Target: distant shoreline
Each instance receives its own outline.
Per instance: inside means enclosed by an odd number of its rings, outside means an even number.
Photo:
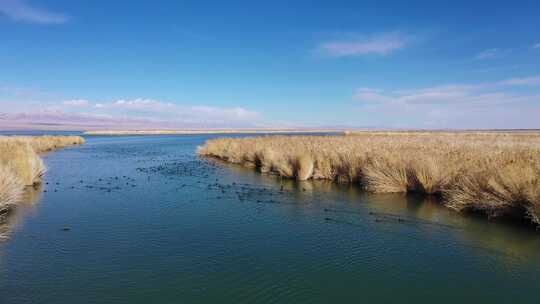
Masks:
[[[298,133],[345,133],[345,130],[327,129],[310,129],[306,130],[298,129],[251,129],[247,130],[116,130],[108,130],[86,131],[83,133],[86,135],[185,135],[208,134],[269,134],[267,133],[275,134]]]
[[[540,129],[463,129],[459,130],[445,129],[436,129],[432,130],[422,129],[335,129],[206,129],[194,129],[192,130],[90,130],[82,132],[85,135],[107,135],[111,136],[118,135],[187,135],[210,134],[298,134],[327,133],[349,135],[353,135],[375,133],[381,134],[385,133],[389,135],[392,134],[439,134],[448,133],[459,134],[468,133],[483,134],[498,133],[523,134],[540,133]]]

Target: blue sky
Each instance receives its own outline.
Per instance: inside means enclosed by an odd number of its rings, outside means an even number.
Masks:
[[[449,4],[438,1],[136,1],[0,0],[0,127],[36,124],[87,128],[110,127],[132,128],[319,127],[462,128],[540,128],[540,1],[453,1]]]

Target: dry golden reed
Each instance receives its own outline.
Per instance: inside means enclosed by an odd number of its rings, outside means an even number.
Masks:
[[[7,209],[18,201],[23,191],[25,186],[31,186],[41,182],[42,177],[46,170],[46,168],[39,154],[72,145],[84,144],[84,138],[77,136],[0,136],[0,211]]]
[[[295,178],[299,180],[320,179],[359,183],[369,191],[378,192],[417,192],[442,196],[444,205],[457,211],[475,211],[494,217],[519,214],[528,218],[536,224],[540,224],[540,133],[500,132],[356,132],[341,136],[267,136],[243,138],[220,138],[207,141],[206,145],[199,148],[199,155],[215,157],[229,162],[259,167],[261,171],[274,173],[287,178]]]

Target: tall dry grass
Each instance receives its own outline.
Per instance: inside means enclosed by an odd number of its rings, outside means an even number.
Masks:
[[[475,211],[494,217],[519,214],[528,218],[536,224],[540,224],[540,133],[440,132],[360,132],[341,136],[274,136],[243,138],[224,138],[209,140],[205,146],[199,148],[199,155],[216,157],[229,162],[259,167],[261,171],[274,173],[287,178],[295,178],[299,180],[320,179],[359,183],[369,191],[386,193],[393,192],[417,192],[442,196],[443,205],[458,211]]]
[[[31,186],[40,183],[45,172],[46,168],[39,154],[68,146],[83,144],[85,140],[81,137],[77,136],[0,136],[0,211],[5,210],[13,205],[17,202],[26,186]]]
[[[24,185],[20,180],[13,169],[6,166],[0,166],[0,212],[1,212],[18,201],[21,196],[23,191]]]
[[[0,136],[0,145],[4,142],[11,142],[27,144],[33,148],[35,152],[39,153],[43,153],[52,151],[69,146],[78,145],[84,144],[85,141],[83,137],[79,136]]]

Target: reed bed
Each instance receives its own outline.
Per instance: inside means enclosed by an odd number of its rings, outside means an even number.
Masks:
[[[256,167],[262,172],[274,173],[286,178],[294,178],[299,180],[322,179],[353,183],[358,183],[368,191],[384,193],[399,192],[416,192],[439,196],[446,207],[459,211],[475,211],[492,218],[506,216],[521,216],[540,226],[540,133],[496,132],[357,132],[341,136],[273,136],[242,138],[222,138],[210,140],[198,150],[199,155],[215,157],[228,162]]]
[[[25,187],[40,184],[46,169],[40,154],[68,146],[84,144],[84,138],[77,136],[0,136],[0,213],[3,213],[19,201],[23,192]]]

